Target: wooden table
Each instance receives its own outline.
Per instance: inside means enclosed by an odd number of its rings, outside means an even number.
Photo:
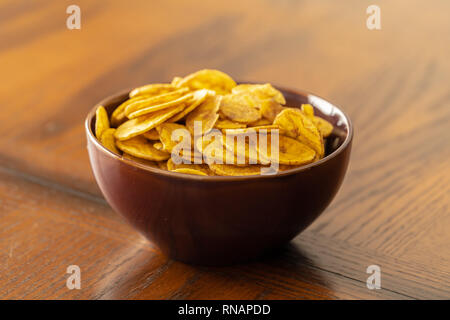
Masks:
[[[75,1],[81,8],[81,30],[67,30],[66,25],[66,8],[72,1],[45,1],[5,0],[0,3],[0,122],[0,299],[287,299],[405,299],[450,298],[450,44],[449,1],[325,1],[264,0],[240,1]],[[354,147],[348,174],[340,191],[331,205],[318,220],[277,255],[254,263],[223,268],[196,267],[169,260],[124,222],[105,202],[93,178],[88,161],[83,125],[87,111],[99,100],[119,90],[155,81],[169,81],[174,75],[183,75],[201,68],[218,68],[238,79],[259,80],[318,93],[339,105],[349,114],[355,125]],[[366,8],[373,2],[381,6],[381,30],[368,30]],[[81,290],[69,290],[66,286],[68,265],[78,265],[81,270]],[[381,290],[368,290],[366,267],[377,264],[381,269]]]

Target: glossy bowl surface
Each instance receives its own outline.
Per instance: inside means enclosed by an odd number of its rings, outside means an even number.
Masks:
[[[104,105],[109,114],[127,98],[129,90],[111,96],[98,103],[88,115],[85,124],[89,157],[94,176],[107,202],[133,226],[161,249],[163,253],[174,259],[189,263],[207,265],[224,265],[253,259],[289,241],[310,225],[332,201],[342,183],[348,165],[353,135],[353,129],[349,118],[338,108],[320,97],[310,94],[277,87],[285,94],[288,106],[300,107],[302,103],[309,103],[314,106],[316,114],[330,121],[336,128],[335,132],[326,142],[326,156],[317,162],[273,175],[248,176],[244,177],[198,176],[170,172],[125,159],[103,147],[94,136],[95,110],[98,105]]]

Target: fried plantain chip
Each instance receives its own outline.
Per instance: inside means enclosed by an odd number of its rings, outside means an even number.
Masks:
[[[213,163],[209,164],[210,169],[215,173],[215,174],[223,176],[242,176],[259,175],[261,172],[261,167],[263,167],[259,165],[243,166],[232,165],[224,164],[220,164]]]
[[[221,138],[222,140],[222,135],[220,131],[213,129],[213,130],[201,136],[194,137],[194,148],[200,152],[200,153],[204,152],[205,148],[211,143],[217,140],[219,143]]]
[[[142,134],[154,128],[168,119],[179,112],[183,110],[184,106],[176,106],[173,107],[154,112],[154,113],[137,118],[129,120],[120,125],[117,129],[115,133],[116,139],[123,141],[137,136]]]
[[[116,129],[112,128],[107,128],[109,129],[104,130],[100,137],[100,140],[101,144],[109,150],[115,153],[120,154],[119,150],[116,147],[114,135]]]
[[[312,148],[317,153],[317,157],[319,158],[323,157],[324,149],[322,137],[320,133],[312,121],[298,109],[291,108],[287,108],[280,113],[279,113],[274,121],[274,124],[278,125],[285,135],[298,140]]]
[[[95,132],[97,139],[100,139],[103,132],[110,127],[108,116],[106,110],[103,106],[99,106],[96,110]]]
[[[333,130],[333,126],[331,123],[324,119],[320,117],[314,115],[314,108],[309,104],[303,104],[301,107],[303,113],[311,119],[317,128],[324,138],[328,137],[332,132]]]
[[[307,116],[311,118],[314,117],[314,109],[312,105],[310,104],[302,104],[301,107],[301,111]]]
[[[248,127],[254,127],[267,126],[272,124],[272,122],[265,118],[262,118],[254,122],[248,124]]]
[[[231,92],[231,91],[236,85],[235,81],[229,76],[221,71],[208,69],[204,69],[191,74],[185,77],[181,80],[176,80],[176,87],[187,87],[192,90],[205,89],[209,89],[214,91],[219,94],[226,94]]]
[[[176,88],[176,90],[160,93],[162,94],[148,95],[136,96],[128,100],[134,100],[130,103],[124,102],[124,104],[127,104],[124,110],[125,115],[128,117],[128,115],[138,110],[149,106],[156,105],[171,101],[180,97],[190,91],[186,88]]]
[[[153,143],[153,147],[158,150],[163,151],[168,151],[163,149],[165,148],[164,147],[162,143],[160,142],[155,142],[157,143]]]
[[[222,113],[224,112],[221,112],[220,108],[218,112],[219,116],[219,119],[222,120],[228,120],[227,117]]]
[[[127,100],[118,106],[113,112],[111,116],[111,124],[116,127],[118,126],[127,120],[127,115],[126,117],[125,111],[126,107],[138,101],[140,101],[144,99],[150,97],[145,95],[144,95],[142,96],[137,96]]]
[[[263,117],[272,123],[280,112],[284,110],[284,107],[272,99],[265,99],[267,100],[262,100],[260,106],[260,111]]]
[[[266,164],[271,161],[266,157],[266,153],[260,151],[260,147],[261,139],[267,139],[269,133],[273,130],[278,130],[278,126],[267,126],[265,127],[260,127],[241,129],[234,129],[224,130],[225,135],[222,141],[225,148],[234,154],[234,161],[232,164],[240,165],[245,164]],[[266,142],[262,145],[267,146],[267,142]],[[261,130],[264,134],[259,134]],[[227,159],[227,163],[230,164],[228,161],[229,157]]]
[[[191,101],[187,103],[188,106],[182,111],[168,120],[166,121],[169,122],[176,122],[183,119],[186,115],[193,111],[196,108],[205,100],[208,95],[215,95],[214,91],[209,90],[205,89],[201,89],[203,90],[198,90],[193,93],[193,97]]]
[[[264,84],[242,84],[238,85],[232,89],[232,93],[249,92],[257,96],[261,99],[266,99],[273,98],[274,101],[280,104],[285,104],[286,102],[284,96],[280,91],[275,89],[271,84],[268,83]]]
[[[151,140],[159,140],[159,135],[158,131],[154,128],[150,130],[149,131],[144,133],[143,136],[148,139]]]
[[[315,159],[316,153],[312,148],[306,145],[295,139],[286,136],[280,135],[278,145],[278,163],[285,165],[300,165],[307,164],[311,162]],[[275,158],[273,152],[275,149],[271,142],[272,140],[269,134],[268,137],[267,154],[262,156],[270,156],[271,161],[276,161],[276,156]]]
[[[242,134],[246,134],[250,132],[258,132],[262,130],[267,130],[265,131],[269,132],[273,130],[277,130],[281,131],[279,126],[274,124],[269,124],[271,125],[260,126],[244,128],[234,129],[227,129],[223,130],[225,134],[230,134],[235,135]]]
[[[240,135],[242,134],[234,135],[230,134],[224,135],[222,140],[222,144],[225,149],[231,153],[229,154],[225,153],[225,158],[223,162],[228,164],[241,165],[256,164],[261,163],[259,155],[258,146],[258,134],[254,131],[248,135]]]
[[[172,99],[166,95],[173,94],[175,97],[175,91],[165,95],[165,98],[155,99],[161,96],[154,97],[141,101],[139,101],[126,107],[125,113],[129,119],[133,119],[138,117],[144,115],[158,111],[164,109],[175,106],[182,105],[193,97],[192,93],[188,93],[182,96]],[[135,111],[130,112],[134,107]],[[159,101],[154,104],[158,99]],[[154,99],[152,103],[151,99]]]
[[[184,150],[180,150],[180,152],[178,155],[183,163],[188,164],[204,164],[203,158],[202,154],[193,150],[190,151],[190,153],[186,153],[182,151]]]
[[[120,140],[116,142],[117,147],[124,152],[139,158],[148,160],[159,161],[166,160],[170,158],[170,153],[163,151],[158,150],[152,146],[151,142],[150,142],[142,136],[138,136],[124,141],[120,141]]]
[[[129,97],[132,98],[137,96],[146,95],[159,95],[173,91],[177,89],[177,88],[170,84],[150,84],[148,85],[142,86],[134,89],[129,93]]]
[[[172,149],[180,142],[172,140],[172,133],[176,130],[184,130],[189,134],[186,127],[183,125],[175,123],[164,123],[155,128],[158,131],[159,135],[163,148],[165,151],[172,152]]]
[[[257,132],[253,131],[245,135],[243,134],[231,135],[223,135],[218,132],[211,132],[195,140],[195,147],[203,154],[204,162],[206,163],[231,164],[241,166],[252,164],[267,163],[269,160],[260,156],[259,147],[259,138]]]
[[[317,128],[325,139],[327,137],[332,133],[333,129],[333,125],[331,123],[324,119],[317,116],[313,116],[315,117],[312,119]]]
[[[174,77],[171,83],[172,86],[178,86],[179,82],[184,78],[181,77]]]
[[[218,112],[222,96],[208,96],[203,103],[200,104],[195,110],[188,114],[186,121],[186,126],[191,133],[194,134],[194,131],[195,122],[200,122],[201,126],[201,132],[195,132],[197,134],[202,134],[207,132],[211,130],[219,117]]]
[[[216,122],[214,127],[218,129],[231,129],[246,128],[247,126],[246,124],[240,123],[225,119],[218,119]]]
[[[259,109],[260,105],[259,101],[255,97],[244,92],[245,93],[229,94],[224,96],[220,105],[220,110],[227,119],[237,122],[246,124],[254,122],[260,119],[262,115]]]
[[[183,164],[185,163],[175,164],[174,161],[170,158],[167,162],[167,167],[169,171],[171,171],[180,172],[176,170],[184,169],[188,169],[198,171],[202,173],[204,175],[209,175],[211,172],[208,166],[209,165],[201,164]]]
[[[196,148],[202,155],[204,163],[220,163],[220,164],[228,162],[232,163],[236,163],[234,153],[233,153],[224,147],[222,139],[223,139],[223,135],[215,129],[201,137],[197,138],[194,143]]]
[[[153,167],[157,168],[159,167],[155,161],[147,160],[139,158],[127,153],[123,153],[122,157],[125,159],[132,160],[136,162],[140,163]]]

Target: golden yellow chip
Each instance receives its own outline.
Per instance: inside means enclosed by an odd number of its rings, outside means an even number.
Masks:
[[[163,144],[160,142],[155,142],[157,143],[153,143],[153,147],[158,150],[160,150],[163,151],[161,150],[168,151],[166,150],[165,150]]]
[[[154,128],[150,130],[149,131],[144,133],[143,136],[148,139],[151,140],[159,140],[159,135],[158,131]]]
[[[142,95],[158,95],[172,91],[176,89],[177,88],[170,84],[151,84],[143,86],[134,89],[129,93],[129,97],[131,98]]]
[[[311,104],[302,104],[301,107],[302,112],[307,116],[311,118],[314,117],[314,109]]]
[[[219,119],[222,120],[228,120],[226,116],[222,113],[220,109],[219,109],[218,113],[219,115]]]
[[[246,124],[240,123],[225,119],[218,119],[216,122],[214,127],[218,129],[231,129],[246,128],[247,126]]]
[[[144,99],[150,97],[148,96],[137,96],[135,97],[127,100],[118,106],[113,112],[111,116],[111,124],[116,127],[118,126],[127,120],[127,117],[125,113],[125,110],[127,106],[136,102]]]
[[[320,133],[312,121],[298,109],[291,108],[287,108],[280,112],[274,120],[274,124],[278,125],[285,135],[298,140],[312,148],[316,152],[318,157],[321,158],[324,153],[324,149],[322,137]]]
[[[244,166],[231,165],[225,164],[221,164],[211,163],[209,166],[210,168],[215,174],[223,176],[243,176],[258,175],[262,172],[261,171],[262,166],[258,165]]]
[[[324,138],[328,137],[332,132],[333,130],[333,126],[331,123],[324,119],[317,116],[313,116],[315,117],[312,119],[314,123]]]
[[[203,103],[200,104],[195,110],[188,114],[186,121],[186,126],[191,133],[194,134],[194,127],[197,123],[197,125],[201,125],[201,129],[199,132],[195,132],[197,134],[202,134],[207,132],[211,130],[216,122],[218,118],[218,112],[222,96],[208,96]]]
[[[324,138],[328,137],[332,132],[333,130],[333,126],[331,123],[324,119],[320,117],[314,115],[314,108],[309,104],[302,104],[301,108],[304,114],[310,118],[316,126],[317,128]]]
[[[232,89],[232,93],[250,92],[256,95],[261,99],[267,99],[271,98],[275,101],[280,104],[285,104],[286,102],[284,96],[280,91],[275,89],[271,84],[268,83],[264,84],[242,84],[238,85]]]
[[[196,139],[195,141],[195,145],[198,151],[202,153],[205,163],[233,164],[239,166],[260,163],[259,153],[257,144],[258,138],[256,134],[252,137],[241,135],[229,135],[228,137],[219,133],[221,132],[210,132],[210,133]]]
[[[99,139],[102,145],[111,151],[115,153],[116,153],[120,154],[119,150],[116,147],[114,135],[116,129],[112,128],[107,128],[109,129],[104,130]]]
[[[158,131],[161,142],[163,146],[163,149],[169,152],[172,152],[172,149],[181,141],[183,136],[180,136],[180,140],[176,141],[172,140],[172,133],[176,130],[185,130],[188,135],[190,133],[189,132],[185,126],[180,124],[174,123],[164,123],[160,125],[155,129]]]
[[[203,157],[201,153],[200,152],[196,152],[193,150],[188,154],[185,153],[181,150],[179,154],[178,155],[183,161],[183,162],[195,164],[204,164]]]
[[[157,111],[182,104],[191,99],[192,99],[192,93],[188,93],[180,96],[183,92],[178,90],[169,93],[158,96],[151,97],[147,99],[141,100],[129,105],[125,109],[125,113],[129,119],[131,119]]]
[[[171,83],[172,86],[178,86],[179,82],[184,78],[178,77],[174,77]]]
[[[158,150],[152,146],[151,142],[150,142],[142,136],[138,136],[124,141],[117,141],[116,144],[118,148],[124,152],[139,158],[156,161],[160,161],[169,159],[170,153],[163,151]]]
[[[128,104],[124,110],[125,114],[127,115],[140,109],[149,106],[164,103],[176,99],[190,91],[186,88],[176,88],[175,86],[175,90],[159,93],[152,95],[141,95],[128,99],[133,101],[131,103],[123,102]]]
[[[260,158],[260,154],[258,146],[258,136],[255,131],[253,136],[243,136],[239,137],[239,135],[224,135],[222,140],[222,144],[225,149],[226,147],[225,157],[223,163],[238,165],[249,164],[256,164],[261,163]],[[214,154],[215,156],[220,155],[220,148],[218,153]],[[233,162],[229,162],[232,158]],[[227,154],[228,151],[231,154]]]
[[[256,121],[260,119],[262,115],[259,109],[260,105],[259,100],[255,99],[255,97],[246,93],[240,93],[238,94],[229,94],[224,96],[220,105],[220,110],[226,118],[236,122],[249,124]]]
[[[194,137],[194,146],[199,152],[203,152],[206,147],[215,140],[215,137],[213,136],[214,132],[216,135],[217,133],[214,129],[213,131],[204,135],[196,137]],[[223,137],[219,136],[217,141]]]
[[[172,159],[176,156],[180,157],[184,163],[200,164],[204,164],[203,158],[203,154],[202,156],[201,149],[194,147],[198,144],[201,148],[201,143],[197,143],[202,141],[202,137],[200,137],[190,145],[191,148],[189,149],[189,144],[184,145],[188,148],[172,149]],[[184,140],[185,135],[182,135]]]
[[[312,148],[305,144],[295,139],[286,136],[280,135],[278,145],[278,163],[286,165],[300,165],[307,164],[311,162],[315,159],[316,153]],[[271,136],[267,134],[267,152],[260,151],[260,157],[266,157],[272,161],[276,161],[275,153],[272,152],[275,151],[274,146],[271,142]]]
[[[150,166],[155,168],[159,167],[155,161],[148,160],[142,159],[126,153],[123,153],[122,157],[125,159],[132,160],[136,162]]]
[[[229,152],[233,152],[235,160],[233,164],[243,164],[243,159],[245,159],[245,164],[266,164],[270,163],[271,147],[272,138],[271,133],[275,130],[279,130],[277,126],[273,125],[271,126],[242,129],[234,129],[226,130],[222,140],[223,145]],[[283,141],[278,143],[280,149],[283,143],[287,142]],[[290,162],[286,163],[283,159],[281,163],[291,164]],[[283,140],[284,136],[278,140]],[[279,154],[281,154],[281,150],[279,149]],[[227,160],[231,158],[228,156]],[[261,145],[264,149],[261,149]],[[263,139],[266,141],[261,141]]]
[[[264,130],[268,133],[272,131],[273,130],[279,130],[280,134],[282,131],[279,126],[275,124],[270,124],[272,125],[259,126],[255,127],[251,127],[236,129],[227,129],[223,130],[225,134],[230,134],[234,135],[243,134],[247,134],[253,132],[258,132]]]
[[[234,160],[233,164],[241,165],[242,164],[265,164],[271,161],[267,156],[267,152],[262,152],[260,149],[260,139],[266,139],[266,142],[262,145],[267,146],[270,142],[270,132],[276,129],[279,133],[279,126],[272,125],[268,126],[240,129],[232,129],[224,130],[225,135],[223,137],[222,142],[225,148],[234,155]],[[230,158],[227,154],[227,164]],[[263,132],[263,134],[259,134],[259,132]],[[242,162],[244,158],[246,162]]]
[[[236,163],[236,158],[235,154],[227,149],[223,145],[223,136],[217,132],[213,131],[209,133],[197,138],[194,143],[197,150],[202,154],[202,158],[204,162],[209,164],[213,162],[218,163],[224,163],[228,162],[232,163]]]
[[[210,174],[210,170],[208,166],[209,165],[201,164],[183,164],[185,163],[175,164],[174,161],[170,158],[167,162],[167,167],[169,171],[171,171],[180,172],[176,170],[185,169],[194,170],[202,173],[202,175],[208,175]]]
[[[204,69],[191,74],[187,76],[181,80],[176,80],[176,87],[187,87],[192,90],[205,89],[209,89],[214,91],[219,94],[226,94],[231,92],[231,91],[236,85],[235,81],[229,76],[221,71],[208,69]]]
[[[173,107],[154,112],[154,113],[137,118],[129,120],[120,125],[117,129],[115,133],[116,139],[123,141],[142,134],[154,128],[168,119],[179,112],[183,110],[184,106],[177,106]]]
[[[272,123],[276,117],[284,108],[278,103],[272,99],[265,99],[267,100],[262,100],[260,106],[260,111],[263,117],[268,120]]]
[[[98,140],[99,139],[100,139],[103,132],[110,127],[108,116],[106,110],[103,106],[99,106],[96,110],[96,111],[95,134]]]
[[[267,126],[272,124],[272,122],[265,118],[262,118],[252,123],[250,123],[249,122],[248,127],[254,127]]]
[[[169,122],[176,122],[182,119],[196,108],[205,100],[208,95],[215,95],[214,91],[209,90],[205,89],[201,89],[203,90],[198,90],[193,93],[193,97],[191,101],[186,103],[188,103],[188,106],[182,111],[173,117],[166,121]]]

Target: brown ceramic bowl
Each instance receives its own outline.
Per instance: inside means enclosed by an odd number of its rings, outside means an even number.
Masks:
[[[85,122],[88,149],[91,165],[97,182],[108,203],[133,226],[161,249],[163,253],[174,259],[190,263],[208,265],[223,265],[249,260],[288,242],[306,228],[320,215],[333,199],[343,180],[349,161],[353,132],[351,121],[340,109],[319,97],[306,93],[278,88],[284,93],[289,106],[299,106],[303,103],[313,104],[316,113],[331,122],[337,130],[326,141],[326,156],[317,162],[273,175],[247,176],[243,177],[197,176],[170,172],[125,159],[103,147],[94,136],[95,110],[98,105],[104,105],[109,114],[121,103],[127,99],[129,90],[122,92],[105,99],[92,109]]]

